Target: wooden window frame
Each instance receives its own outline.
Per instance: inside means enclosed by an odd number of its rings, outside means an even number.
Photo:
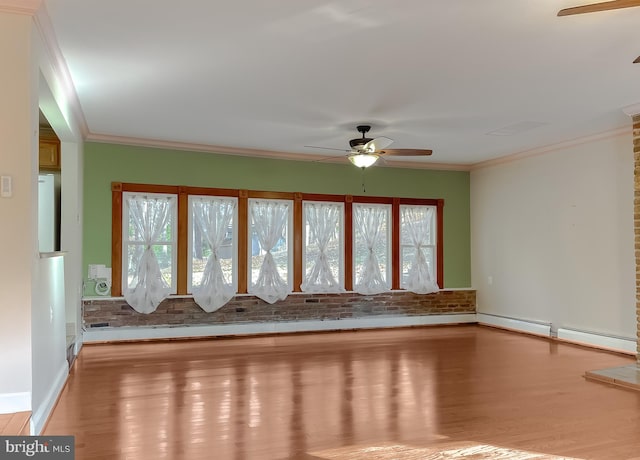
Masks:
[[[395,257],[396,250],[394,250],[396,240],[394,231],[396,227],[394,216],[394,212],[393,199],[379,198],[363,201],[353,201],[357,205],[368,204],[385,206],[383,209],[388,210],[388,220],[386,223],[387,227],[391,226],[391,231],[386,230],[387,237],[386,242],[388,246],[386,251],[388,256],[387,263],[391,265],[391,270],[387,269],[386,273],[384,273],[385,284],[391,288],[389,289],[397,289],[394,287],[396,277],[395,262],[396,258]],[[350,237],[355,244],[356,231],[354,231]],[[352,287],[356,280],[355,273],[352,272]],[[356,266],[352,263],[352,270],[356,270]],[[353,222],[353,214],[349,217]]]
[[[394,227],[398,229],[397,242],[397,264],[395,261],[393,266],[398,268],[398,289],[405,289],[401,287],[402,281],[402,270],[401,261],[402,257],[401,236],[401,217],[400,206],[427,206],[436,207],[436,255],[436,283],[441,290],[443,286],[442,283],[443,275],[441,272],[443,269],[443,264],[441,260],[442,249],[441,246],[442,241],[441,238],[442,227],[441,207],[437,204],[426,205],[425,203],[419,202],[400,202],[397,207],[393,207],[397,212],[397,225]]]
[[[151,247],[158,246],[170,246],[171,250],[171,282],[170,286],[172,296],[177,294],[177,274],[178,270],[177,266],[178,248],[178,228],[177,211],[178,195],[175,193],[144,192],[140,194],[146,199],[170,198],[173,205],[168,224],[172,229],[172,234],[171,241],[151,241]],[[124,196],[122,202],[123,216],[128,215],[128,222],[124,216],[120,233],[124,236],[121,238],[122,254],[122,261],[127,260],[128,256],[128,250],[133,246],[146,246],[143,235],[141,240],[134,243],[128,238],[124,238],[130,228],[132,212],[126,201]],[[121,281],[124,285],[128,285],[128,274],[123,271]],[[129,192],[123,192],[123,195],[129,193],[131,197],[139,196],[135,193]]]
[[[339,284],[340,289],[345,289],[346,280],[345,279],[346,267],[345,240],[346,236],[345,225],[346,214],[345,210],[346,206],[344,199],[330,200],[316,200],[306,199],[302,201],[302,221],[300,224],[300,238],[306,235],[305,234],[306,221],[304,219],[304,203],[337,203],[342,204],[342,214],[340,222],[341,228],[340,242],[342,246],[342,256],[343,260],[341,261],[339,270],[341,277]],[[300,250],[300,256],[302,261],[301,266],[301,277],[304,282],[305,271],[304,258],[305,253],[304,242],[304,238]]]
[[[187,284],[187,294],[192,296],[192,292],[188,290],[192,287],[192,279],[190,276],[189,271],[193,269],[193,260],[189,260],[191,256],[189,245],[190,233],[193,228],[189,226],[189,216],[192,215],[193,209],[189,197],[203,197],[219,196],[223,198],[231,198],[236,200],[236,207],[234,213],[233,222],[234,226],[238,227],[238,201],[237,192],[235,195],[226,193],[186,193],[187,211],[186,220],[182,220],[187,227],[186,232],[186,258],[185,256],[187,271],[186,270]],[[238,252],[239,236],[237,234],[235,244],[236,253]],[[237,272],[233,281],[237,287],[238,280]],[[230,191],[226,189],[215,189],[216,192],[223,191]],[[238,269],[238,261],[235,261],[236,272]],[[209,190],[207,189],[202,189],[198,188],[198,190]],[[229,192],[236,192],[234,189]]]
[[[286,280],[287,286],[296,292],[300,292],[294,290],[293,286],[300,286],[301,280],[298,284],[296,274],[299,270],[296,267],[296,260],[297,249],[292,249],[302,245],[297,241],[294,230],[298,224],[294,221],[302,211],[302,200],[295,200],[293,196],[287,199],[283,194],[274,195],[270,194],[269,198],[255,197],[250,193],[247,201],[251,200],[276,201],[282,203],[286,203],[289,207],[287,218],[287,251],[292,250],[292,255],[287,254],[287,278]],[[249,243],[249,230],[251,223],[248,211],[246,216],[247,222],[247,233],[245,236],[247,243],[247,251],[249,250],[249,244],[253,250],[253,242]],[[247,292],[252,282],[247,266],[246,274]],[[248,251],[244,256],[247,264],[252,257]],[[301,210],[295,210],[299,204]],[[249,202],[246,207],[249,209]]]
[[[400,264],[400,205],[421,205],[436,206],[437,240],[436,245],[437,283],[441,290],[444,286],[444,266],[443,262],[444,244],[443,219],[444,199],[401,198],[323,194],[292,192],[259,191],[235,189],[144,184],[113,182],[111,187],[112,193],[112,238],[111,251],[112,281],[111,296],[118,297],[122,295],[122,246],[123,192],[177,194],[178,235],[177,248],[177,295],[188,295],[187,279],[188,257],[188,220],[189,216],[188,195],[222,196],[238,198],[238,245],[237,264],[238,294],[247,293],[248,283],[248,202],[248,198],[293,200],[293,292],[301,292],[300,285],[303,280],[302,249],[303,201],[344,202],[344,283],[346,291],[353,291],[353,203],[392,204],[391,215],[392,226],[391,239],[392,269],[391,290],[400,290],[401,269]]]

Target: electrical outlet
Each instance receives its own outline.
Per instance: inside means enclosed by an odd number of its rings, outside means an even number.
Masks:
[[[103,264],[101,265],[90,264],[88,267],[88,279],[93,280],[95,280],[101,277],[102,272],[103,274],[106,267]]]
[[[103,265],[99,265],[97,266],[96,277],[98,279],[102,279],[106,280],[111,281],[111,268],[108,268]]]

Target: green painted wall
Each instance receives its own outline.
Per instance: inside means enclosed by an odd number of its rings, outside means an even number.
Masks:
[[[279,160],[111,144],[86,143],[84,166],[84,236],[83,261],[86,274],[88,264],[104,264],[111,267],[111,182],[122,182],[213,187],[257,190],[425,198],[444,199],[444,269],[445,288],[471,287],[470,262],[470,197],[468,172],[374,167],[363,172],[349,164]],[[93,285],[86,282],[85,295],[93,295]],[[367,193],[361,189],[364,178]]]

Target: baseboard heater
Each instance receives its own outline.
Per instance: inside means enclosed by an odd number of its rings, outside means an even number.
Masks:
[[[212,325],[138,327],[89,328],[83,331],[83,343],[129,340],[139,340],[160,339],[248,335],[300,332],[331,331],[403,327],[450,324],[476,324],[476,314],[456,314],[413,316],[386,316],[319,321],[304,321],[257,323],[247,323]]]
[[[630,338],[580,330],[567,328],[559,328],[557,332],[558,339],[564,340],[570,342],[629,354],[636,355],[638,345],[635,339]]]
[[[528,333],[547,337],[551,337],[551,323],[529,320],[515,318],[497,315],[481,313],[477,313],[477,322],[480,324],[497,327],[505,329]]]
[[[569,328],[558,328],[556,334],[552,333],[551,323],[521,319],[491,314],[477,313],[477,322],[480,324],[547,337],[556,337],[560,340],[577,344],[628,354],[636,355],[638,345],[634,339],[625,337]]]

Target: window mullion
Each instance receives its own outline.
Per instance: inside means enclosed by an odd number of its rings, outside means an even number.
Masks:
[[[391,264],[392,272],[391,276],[392,278],[391,286],[392,290],[396,290],[400,289],[400,274],[401,270],[400,263],[400,234],[401,230],[400,221],[400,198],[394,198],[392,205],[392,217],[391,228],[392,232],[391,245]]]
[[[350,195],[345,196],[344,227],[344,286],[347,291],[353,291],[353,286],[354,261],[353,254],[353,197]]]
[[[294,197],[293,214],[293,292],[301,292],[301,286],[303,279],[302,248],[303,243],[302,240],[303,227],[302,194],[296,193]]]
[[[123,261],[122,257],[123,245],[123,229],[122,225],[123,207],[123,196],[122,183],[112,183],[112,234],[111,257],[112,275],[111,296],[117,297],[122,295],[122,283]]]
[[[444,289],[444,267],[443,262],[444,251],[443,247],[444,243],[443,238],[443,216],[444,200],[440,198],[437,202],[437,211],[436,216],[437,222],[436,239],[437,256],[436,254],[437,263],[436,261],[437,269],[437,283],[440,289]]]
[[[238,237],[238,260],[237,265],[238,287],[238,293],[248,293],[248,256],[249,252],[248,223],[248,216],[249,212],[248,207],[248,190],[240,190],[238,197],[238,225],[237,229]]]
[[[187,295],[187,283],[188,279],[187,275],[188,263],[188,215],[189,211],[188,200],[188,195],[184,188],[180,187],[178,195],[177,210],[177,239],[176,258],[177,282],[176,286],[178,295]]]

